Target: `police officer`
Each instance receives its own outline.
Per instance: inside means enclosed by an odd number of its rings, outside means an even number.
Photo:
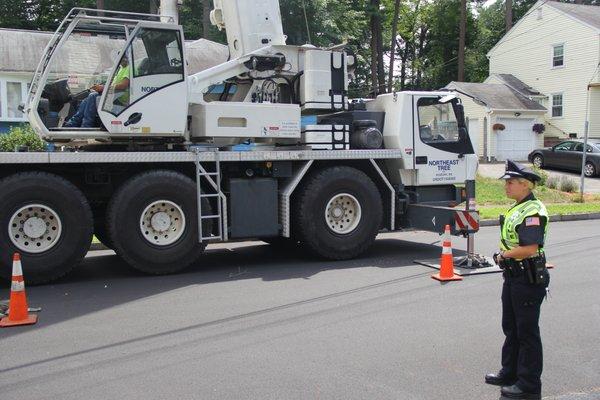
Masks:
[[[541,178],[530,169],[509,160],[506,164],[505,175],[499,179],[505,179],[506,196],[517,201],[500,220],[501,224],[501,251],[493,256],[496,262],[503,270],[504,282],[502,292],[502,324],[505,340],[502,350],[502,367],[498,374],[489,374],[485,376],[486,383],[501,386],[501,395],[507,398],[524,399],[541,399],[542,347],[539,326],[540,307],[545,296],[549,282],[549,275],[545,265],[544,245],[548,227],[548,215],[545,206],[535,198],[532,190]]]

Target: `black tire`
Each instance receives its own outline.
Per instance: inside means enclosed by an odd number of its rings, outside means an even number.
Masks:
[[[532,159],[532,162],[534,166],[536,166],[541,169],[542,168],[544,168],[544,157],[540,154],[535,154]]]
[[[596,176],[598,171],[593,163],[588,161],[585,165],[584,175],[587,177],[592,177]]]
[[[12,254],[18,251],[21,255],[24,274],[27,284],[39,284],[56,280],[71,271],[85,256],[91,244],[93,225],[92,213],[88,201],[79,189],[63,178],[49,173],[39,172],[25,172],[10,176],[0,181],[0,277],[9,280],[11,276]],[[45,206],[56,213],[61,223],[61,233],[53,240],[54,246],[40,253],[29,252],[18,248],[13,241],[18,239],[9,237],[10,221],[15,212],[28,205],[36,205]],[[48,231],[46,231],[38,241],[43,240]],[[27,241],[27,246],[35,244]]]
[[[363,172],[351,167],[342,166],[329,168],[319,171],[308,177],[304,185],[300,188],[294,202],[293,225],[298,238],[309,251],[318,256],[333,260],[341,260],[354,258],[365,252],[373,243],[381,227],[382,215],[382,199],[377,187],[369,177]],[[361,208],[361,216],[356,227],[352,230],[343,234],[337,233],[330,228],[325,217],[325,211],[330,200],[337,195],[343,193],[349,194],[355,197]]]
[[[166,274],[181,271],[196,261],[202,253],[206,246],[206,242],[198,243],[196,186],[195,182],[186,176],[177,172],[162,170],[158,170],[140,174],[132,178],[121,186],[110,202],[107,213],[107,219],[110,238],[112,239],[115,251],[131,266],[140,271],[151,274]],[[172,202],[180,208],[185,218],[185,226],[181,231],[181,235],[173,244],[163,245],[158,245],[148,242],[140,228],[140,219],[145,209],[151,204],[160,200],[164,200]],[[211,220],[205,220],[202,229],[206,232],[213,230]],[[203,210],[210,210],[210,204],[203,198]]]

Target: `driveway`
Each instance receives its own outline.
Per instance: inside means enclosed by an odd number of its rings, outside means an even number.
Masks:
[[[495,163],[493,164],[480,164],[478,171],[479,174],[485,177],[497,178],[503,175],[505,168],[505,163]],[[586,193],[595,194],[600,194],[600,177],[585,178],[585,187],[584,189]],[[563,171],[547,169],[543,169],[550,176],[555,176],[559,178],[565,176],[575,180],[579,189],[580,182],[580,174],[572,172]],[[531,167],[531,163],[522,163],[530,167]]]

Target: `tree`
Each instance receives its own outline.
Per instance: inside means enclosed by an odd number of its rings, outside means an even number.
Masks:
[[[463,82],[465,79],[465,52],[466,30],[466,13],[467,11],[466,0],[461,0],[460,11],[460,28],[459,37],[458,60],[458,81]]]
[[[506,27],[505,31],[507,32],[512,28],[513,20],[513,4],[512,0],[506,0],[505,5],[506,11],[505,9]]]
[[[392,25],[392,34],[391,41],[390,60],[389,68],[388,87],[388,92],[393,92],[394,74],[394,68],[396,53],[397,36],[398,28],[398,23],[400,7],[400,0],[395,0],[394,9],[394,15]]]

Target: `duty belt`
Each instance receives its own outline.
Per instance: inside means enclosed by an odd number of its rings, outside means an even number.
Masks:
[[[534,270],[536,263],[542,263],[542,265],[545,265],[545,255],[541,255],[523,260],[507,259],[503,260],[504,264],[504,268],[508,273],[512,277],[517,277],[522,275],[527,271]]]

